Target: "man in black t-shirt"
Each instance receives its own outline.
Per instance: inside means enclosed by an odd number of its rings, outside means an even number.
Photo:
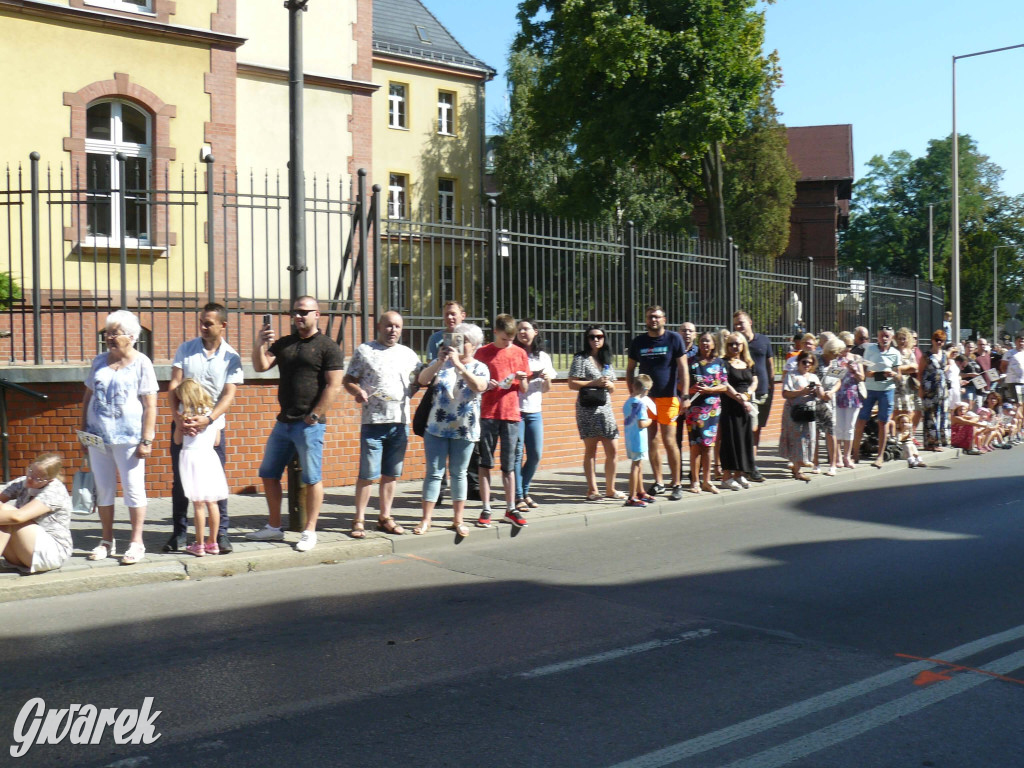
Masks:
[[[268,524],[262,529],[246,535],[247,539],[261,541],[279,541],[283,539],[281,527],[282,475],[293,454],[298,453],[302,471],[302,482],[306,485],[305,508],[308,524],[295,548],[302,553],[316,546],[316,522],[324,499],[321,468],[326,420],[325,415],[340,394],[344,371],[343,355],[337,344],[318,330],[319,308],[314,297],[304,296],[295,300],[291,314],[295,328],[294,333],[277,340],[271,325],[264,326],[253,342],[253,367],[259,373],[276,365],[280,372],[278,399],[281,409],[275,426],[267,442],[259,473],[263,483],[269,514]]]
[[[758,430],[754,433],[754,444],[755,458],[762,431],[768,420],[773,402],[775,383],[774,363],[770,339],[766,335],[754,332],[750,315],[740,309],[733,314],[734,329],[747,340],[749,353],[754,363],[755,374],[757,378],[757,386],[753,401],[756,405]],[[747,476],[752,482],[764,482],[764,478],[755,466],[754,472]]]
[[[662,484],[661,447],[667,456],[671,477],[672,490],[669,499],[680,500],[683,494],[681,482],[681,455],[675,439],[676,419],[681,410],[689,406],[687,358],[682,338],[675,332],[665,330],[666,316],[661,306],[649,306],[644,313],[647,332],[634,338],[629,345],[626,375],[627,387],[631,393],[634,374],[641,373],[650,376],[653,382],[649,395],[657,406],[657,413],[652,415],[649,450],[654,482],[650,489],[652,496],[662,492],[666,487]]]

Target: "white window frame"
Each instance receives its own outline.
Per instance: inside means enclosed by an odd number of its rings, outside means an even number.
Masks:
[[[455,136],[456,97],[456,93],[449,91],[438,91],[438,105],[437,130],[439,134]]]
[[[109,158],[110,199],[110,235],[87,235],[85,244],[96,246],[119,246],[121,242],[120,200],[121,194],[117,160],[114,155],[121,153],[127,156],[146,159],[146,188],[153,170],[152,117],[146,110],[135,105],[112,99],[102,99],[90,104],[88,109],[108,102],[111,107],[110,140],[85,139],[86,169],[85,187],[89,187],[91,181],[88,176],[88,159],[90,155],[101,155]],[[144,116],[147,143],[142,144],[126,141],[123,136],[122,110],[126,106]],[[150,244],[152,221],[147,219],[145,237],[125,237],[125,246],[146,246]],[[99,196],[91,195],[94,200]]]
[[[406,214],[408,202],[408,193],[409,179],[407,174],[391,173],[389,175],[388,200],[388,218],[393,219],[402,219],[406,218]]]
[[[456,199],[456,180],[449,178],[439,178],[438,181],[437,201],[438,205],[438,221],[447,224],[454,224]]]
[[[388,124],[390,128],[399,129],[408,129],[408,86],[402,83],[390,82],[388,96]],[[400,93],[396,93],[395,90],[400,90]]]
[[[141,4],[130,2],[126,0],[85,0],[85,5],[120,11],[150,15],[155,15],[154,6],[155,0],[146,0]]]
[[[389,266],[389,278],[388,287],[389,309],[403,312],[408,310],[408,300],[407,289],[408,283],[407,276],[408,272],[407,265],[402,263],[391,263]]]

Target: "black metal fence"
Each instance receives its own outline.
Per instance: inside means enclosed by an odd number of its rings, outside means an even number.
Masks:
[[[321,299],[329,333],[348,350],[373,334],[373,318],[386,308],[399,309],[405,317],[406,343],[420,351],[439,324],[444,302],[454,297],[466,307],[470,319],[487,327],[498,312],[536,319],[553,354],[567,356],[579,348],[586,325],[602,324],[619,352],[641,328],[646,305],[663,305],[672,328],[687,319],[703,330],[728,326],[735,308],[749,311],[756,329],[784,344],[798,326],[814,332],[884,324],[917,328],[924,338],[942,324],[943,292],[925,281],[741,255],[731,244],[639,231],[629,224],[610,226],[506,211],[494,204],[458,211],[423,211],[413,219],[380,218],[384,206],[378,186],[368,192],[363,171],[347,183],[309,177],[306,204],[308,291]],[[75,363],[96,355],[104,316],[120,306],[138,312],[146,331],[146,352],[156,360],[169,359],[180,342],[195,335],[195,309],[210,299],[224,302],[230,310],[229,340],[244,353],[266,312],[272,315],[280,333],[289,327],[288,194],[282,177],[242,175],[213,166],[143,184],[130,178],[121,159],[113,191],[74,169],[42,167],[35,155],[27,168],[8,168],[0,186],[0,271],[15,288],[5,293],[0,278],[0,355],[9,363]]]

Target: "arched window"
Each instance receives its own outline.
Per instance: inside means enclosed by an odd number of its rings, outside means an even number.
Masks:
[[[126,244],[140,245],[149,243],[150,228],[148,199],[152,158],[152,128],[150,115],[133,105],[120,101],[105,100],[92,103],[86,110],[86,138],[87,232],[94,244],[120,244],[123,231]],[[126,157],[123,188],[116,157],[119,152]],[[124,203],[123,221],[121,209],[122,199]]]

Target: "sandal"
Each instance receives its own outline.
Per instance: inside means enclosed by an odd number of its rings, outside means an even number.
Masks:
[[[712,494],[717,495],[719,492],[717,488],[709,483],[701,482],[701,489]]]
[[[539,504],[533,500],[531,496],[526,496],[524,500],[528,508],[538,508]]]
[[[412,529],[412,533],[415,535],[423,535],[427,533],[431,528],[431,524],[429,523],[421,523]]]
[[[403,535],[405,532],[404,528],[390,517],[379,519],[376,525],[376,530],[395,535]]]
[[[520,499],[515,502],[515,509],[521,513],[525,512],[529,509],[529,505],[527,503],[525,499]]]
[[[366,535],[364,525],[362,522],[353,521],[351,525],[351,529],[349,536],[354,539],[365,539]]]
[[[461,523],[459,524],[453,524],[450,528],[455,531],[459,538],[464,538],[468,536],[469,532],[468,527]]]
[[[696,483],[692,483],[687,490],[691,493],[697,495],[701,495],[701,490],[700,486]]]
[[[611,494],[606,494],[604,498],[615,500],[625,500],[629,497],[624,492],[620,491],[616,491]]]
[[[122,557],[121,562],[122,565],[133,565],[144,559],[146,551],[143,545],[137,542],[132,542]]]
[[[588,493],[586,497],[586,501],[593,502],[600,501],[602,498],[601,494],[597,493]]]
[[[100,544],[92,550],[88,556],[88,560],[93,561],[103,560],[116,555],[115,541],[111,540],[109,541],[101,540]]]

